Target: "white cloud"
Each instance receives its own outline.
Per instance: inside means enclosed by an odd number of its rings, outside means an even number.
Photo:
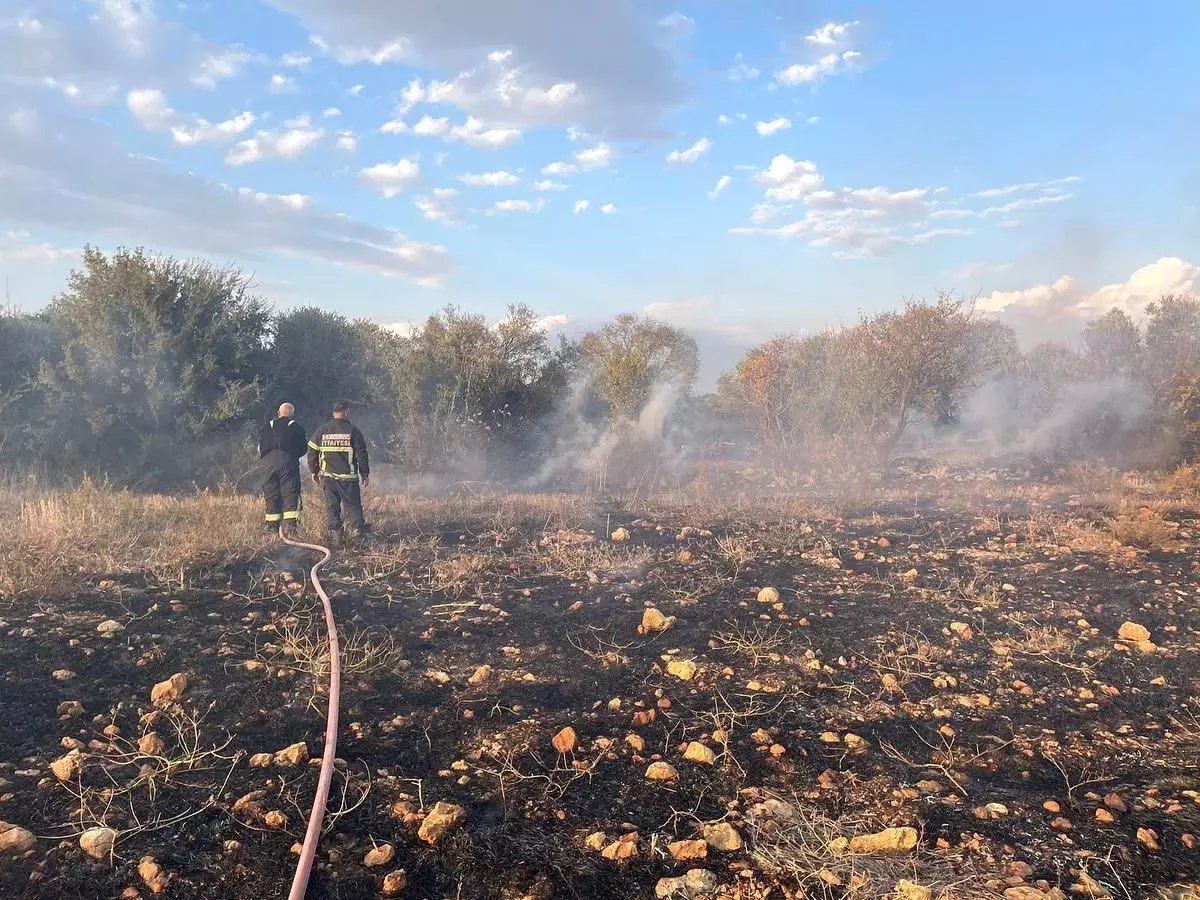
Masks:
[[[934,210],[929,214],[934,218],[964,218],[976,216],[978,214],[971,210],[959,208],[943,208]]]
[[[361,94],[365,87],[363,84],[356,84],[347,90],[347,93],[353,96],[357,96]]]
[[[747,64],[744,60],[743,54],[740,53],[736,56],[734,65],[729,69],[728,74],[729,80],[735,83],[757,79],[761,74],[760,69]]]
[[[841,23],[830,22],[821,27],[811,34],[807,35],[805,41],[822,46],[838,46],[844,44],[848,38],[852,29],[860,23],[856,20],[851,22]]]
[[[1064,193],[1048,194],[1030,198],[1023,198],[998,206],[990,207],[983,210],[981,216],[988,217],[999,215],[1007,215],[1046,205],[1061,203],[1073,198],[1074,194]]]
[[[723,114],[719,115],[717,120],[719,124],[723,126],[727,126],[732,124],[733,120],[730,116]]]
[[[1041,182],[1031,182],[1007,185],[1002,187],[985,189],[969,195],[970,197],[993,198],[1019,193],[1027,193],[1035,190],[1053,188],[1061,185],[1079,182],[1083,180],[1078,176],[1069,176],[1067,177]]]
[[[667,163],[671,165],[691,165],[698,161],[712,146],[712,141],[706,137],[699,140],[688,149],[671,151],[665,158]]]
[[[1200,292],[1200,266],[1175,257],[1164,257],[1137,270],[1124,282],[1110,284],[1089,292],[1077,279],[1065,275],[1052,283],[1012,291],[996,291],[976,302],[977,310],[1006,320],[1026,331],[1036,334],[1040,326],[1069,323],[1080,324],[1101,315],[1111,309],[1120,309],[1137,318],[1144,315],[1147,304],[1168,293],[1189,295]]]
[[[312,61],[312,57],[301,52],[292,52],[284,54],[280,61],[280,65],[285,68],[307,69]]]
[[[268,83],[268,91],[274,94],[295,93],[298,89],[295,80],[288,76],[278,73],[272,75]]]
[[[400,322],[385,324],[381,326],[384,330],[392,332],[403,338],[407,338],[412,337],[421,331],[420,326],[411,322]]]
[[[806,160],[794,160],[786,154],[779,154],[773,158],[768,168],[754,177],[757,181],[768,186],[767,195],[768,199],[786,202],[800,200],[807,194],[820,188],[823,184],[823,179],[814,163]]]
[[[342,110],[337,107],[329,107],[323,110],[322,115],[323,118],[336,118],[342,116]]]
[[[760,121],[756,123],[756,130],[760,136],[771,136],[783,130],[791,129],[792,125],[792,121],[786,117],[779,117],[769,122]]]
[[[570,175],[580,171],[589,171],[606,168],[610,165],[615,153],[612,147],[605,143],[600,143],[592,147],[573,154],[573,162],[554,162],[544,167],[541,173],[545,175],[562,177]]]
[[[45,228],[84,234],[99,242],[139,244],[151,236],[156,246],[167,251],[252,261],[276,255],[372,270],[426,284],[441,284],[451,272],[451,258],[444,247],[412,240],[394,229],[381,227],[332,212],[293,196],[279,197],[235,190],[193,174],[173,170],[159,160],[127,152],[105,123],[78,115],[60,103],[47,103],[34,118],[17,115],[24,103],[0,90],[0,172],[5,172],[4,189],[0,191],[0,220],[26,223],[26,228]]]
[[[178,113],[168,105],[166,97],[161,91],[149,89],[129,91],[126,98],[126,105],[132,115],[144,129],[151,131],[169,131],[175,144],[185,146],[206,142],[218,142],[232,140],[249,129],[256,121],[255,115],[247,111],[221,122],[214,124],[200,117]]]
[[[587,211],[590,207],[590,201],[584,200],[578,200],[574,205],[574,213],[577,215]]]
[[[544,207],[544,201],[540,200],[534,202],[527,200],[511,199],[496,202],[487,210],[488,215],[512,213],[537,213]]]
[[[466,184],[474,186],[485,186],[496,187],[511,186],[520,182],[520,177],[503,170],[476,174],[464,174],[459,176],[459,180]]]
[[[604,214],[608,215],[613,214],[617,211],[617,207],[612,203],[606,203],[600,207],[600,211]]]
[[[567,189],[568,185],[547,179],[536,181],[533,186],[535,190],[540,192],[553,191],[561,191]]]
[[[0,263],[29,263],[39,265],[50,265],[78,258],[81,252],[79,248],[56,247],[48,243],[35,244],[31,242],[29,233],[25,231],[14,230],[0,233]]]
[[[164,91],[194,86],[209,88],[236,74],[250,57],[246,52],[212,45],[178,23],[159,18],[152,3],[115,0],[91,3],[96,13],[82,16],[65,3],[54,0],[10,0],[0,3],[0,81],[30,85],[39,84],[57,88],[74,101],[83,104],[108,103],[130,84],[152,84]]]
[[[414,204],[426,219],[450,225],[460,222],[459,216],[452,202],[453,198],[458,195],[458,191],[452,188],[437,188],[427,195],[414,197]]]
[[[818,82],[831,75],[842,72],[859,54],[854,51],[846,51],[842,53],[829,53],[810,64],[794,64],[776,73],[777,82],[786,86],[796,86],[802,84]]]
[[[396,116],[402,116],[406,114],[419,104],[426,100],[427,94],[421,79],[413,79],[401,93],[401,99],[395,110]]]
[[[820,122],[820,117],[815,115],[807,117],[806,122],[811,125],[814,125]]]
[[[696,23],[694,19],[679,11],[676,11],[658,20],[658,26],[676,36],[682,36],[690,33],[695,30]]]
[[[358,175],[358,180],[365,185],[381,193],[385,199],[390,199],[402,193],[407,186],[418,179],[420,175],[420,165],[412,159],[401,159],[394,163],[381,163],[361,170]]]
[[[225,163],[236,166],[272,159],[296,159],[324,136],[324,130],[314,127],[306,114],[285,122],[285,130],[266,130],[257,132],[255,136],[237,143],[225,156]]]
[[[805,54],[809,61],[795,63],[775,73],[776,83],[787,86],[816,83],[827,77],[848,71],[861,56],[860,52],[849,47],[854,30],[859,23],[854,21],[842,23],[830,22],[805,37]]]
[[[460,141],[478,149],[496,149],[506,146],[519,138],[522,133],[517,129],[487,126],[479,120],[469,116],[461,125],[452,125],[449,119],[444,117],[439,118],[424,116],[410,130],[415,135],[422,137],[437,137],[449,142]],[[410,129],[399,119],[384,124],[381,129],[386,133],[402,133]]]
[[[536,321],[534,325],[535,329],[544,333],[565,327],[572,321],[571,316],[564,314],[554,314],[542,317]]]
[[[732,181],[732,177],[727,175],[722,175],[719,179],[714,188],[710,191],[708,195],[710,199],[714,199],[720,195],[729,185]]]
[[[443,71],[458,71],[465,60],[479,60],[478,66],[455,77],[455,102],[479,119],[521,129],[535,125],[579,125],[595,135],[618,137],[652,137],[663,114],[684,101],[689,93],[670,48],[662,43],[660,30],[632,4],[573,0],[498,5],[494,0],[456,0],[449,8],[445,0],[407,0],[403,4],[381,0],[335,3],[324,0],[266,0],[267,4],[295,16],[310,33],[323,36],[332,53],[344,60],[400,61]]]
[[[346,131],[339,133],[335,146],[337,150],[352,153],[357,151],[358,147],[358,137],[353,131]]]

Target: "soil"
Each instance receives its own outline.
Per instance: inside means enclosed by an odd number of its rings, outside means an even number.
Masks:
[[[658,880],[701,866],[715,873],[726,896],[773,898],[789,896],[849,896],[850,881],[813,890],[814,859],[838,856],[818,842],[814,857],[785,858],[790,819],[765,823],[755,805],[774,797],[847,838],[899,825],[918,828],[921,846],[906,858],[868,858],[860,868],[874,889],[910,876],[941,896],[999,896],[1009,884],[1078,885],[1081,873],[1115,897],[1151,897],[1159,887],[1200,880],[1200,719],[1200,591],[1196,511],[1177,507],[1164,513],[1175,537],[1161,549],[1076,550],[1038,523],[1094,520],[1100,514],[1064,497],[946,502],[916,493],[904,501],[826,510],[798,504],[788,515],[723,508],[605,508],[563,530],[535,520],[502,527],[476,522],[443,523],[435,532],[395,523],[339,554],[324,580],[334,597],[343,643],[354,664],[345,680],[332,809],[308,897],[379,898],[385,873],[406,870],[406,898],[652,897]],[[169,875],[168,898],[259,898],[285,895],[317,777],[314,765],[251,767],[248,757],[305,741],[313,758],[321,755],[325,705],[322,675],[281,648],[320,640],[321,622],[305,572],[312,556],[284,548],[188,590],[96,573],[85,590],[49,603],[0,608],[0,818],[38,834],[38,848],[22,859],[0,858],[0,897],[107,898],[151,894],[136,868],[150,854]],[[748,845],[677,863],[665,848],[725,821]],[[461,805],[467,822],[431,846],[416,836],[421,815],[440,800]],[[78,833],[99,823],[121,832],[112,858],[92,860],[79,849]],[[83,775],[64,785],[49,771],[71,737],[83,746]],[[151,686],[182,671],[190,683],[177,704],[152,713]],[[584,842],[598,831],[607,845],[636,831],[637,857],[615,863]],[[150,729],[163,737],[171,767],[141,757],[134,745]],[[638,634],[649,606],[675,620],[666,633]],[[1153,648],[1117,638],[1127,620],[1149,630]],[[679,771],[676,782],[647,781],[647,766],[662,759]],[[366,868],[363,855],[385,842],[396,849],[387,866]],[[566,725],[578,734],[575,750],[561,755],[550,741]],[[715,751],[714,766],[683,758],[693,740]],[[671,659],[697,663],[690,682],[666,672]],[[258,814],[233,806],[259,790]],[[107,639],[96,628],[108,619],[125,627]],[[82,716],[59,716],[66,701],[82,703]],[[778,590],[777,604],[757,601],[766,586]],[[287,816],[283,828],[266,824],[270,810]]]

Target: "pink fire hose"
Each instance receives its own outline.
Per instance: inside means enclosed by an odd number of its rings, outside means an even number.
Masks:
[[[319,842],[335,762],[339,714],[340,686],[340,659],[338,637],[331,601],[321,585],[318,572],[332,557],[328,547],[289,540],[280,528],[280,536],[285,544],[322,553],[324,557],[312,567],[310,574],[314,587],[323,604],[330,656],[330,677],[328,711],[324,748],[315,798],[308,822],[301,853],[288,898],[292,900],[304,900]]]

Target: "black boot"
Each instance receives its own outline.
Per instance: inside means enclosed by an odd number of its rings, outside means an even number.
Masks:
[[[284,521],[282,528],[282,533],[284,537],[290,540],[297,540],[299,536],[298,525],[295,521]]]
[[[280,525],[278,522],[265,522],[265,532],[269,535],[275,536],[278,533]]]
[[[343,536],[341,531],[330,531],[326,532],[325,539],[326,546],[331,550],[335,550],[340,549],[343,545]]]

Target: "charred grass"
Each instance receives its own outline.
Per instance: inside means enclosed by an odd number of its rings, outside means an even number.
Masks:
[[[387,871],[406,869],[408,897],[652,897],[658,879],[705,867],[728,898],[889,897],[903,878],[929,888],[933,897],[998,897],[1018,883],[1137,899],[1200,876],[1199,584],[1196,509],[1173,484],[1129,491],[1091,472],[1087,484],[943,472],[844,493],[769,500],[459,495],[430,501],[379,495],[368,506],[378,534],[338,555],[328,576],[342,631],[345,674],[338,773],[310,897],[378,897]],[[319,757],[329,656],[306,572],[312,560],[261,536],[255,500],[236,496],[145,498],[88,485],[69,495],[26,490],[4,499],[15,537],[0,555],[0,819],[30,829],[40,840],[28,856],[0,859],[0,895],[114,898],[130,887],[149,895],[137,864],[151,854],[169,877],[168,897],[277,897],[290,877],[317,771],[272,757],[300,740]],[[442,799],[462,806],[468,821],[433,845],[416,837],[420,818]],[[94,861],[80,851],[78,834],[98,824],[118,832],[113,854]],[[914,828],[917,845],[889,852],[853,841],[892,828]],[[178,703],[154,707],[150,687],[182,671],[190,683]],[[366,868],[364,854],[383,843],[395,848],[387,867]],[[74,748],[80,766],[64,781],[49,766]],[[1117,637],[1125,621],[1150,631],[1149,645]],[[671,623],[665,631],[638,629],[651,607]],[[675,780],[647,780],[652,762],[673,766]],[[727,825],[743,846],[717,850]],[[567,726],[576,733],[572,747],[551,742]]]

